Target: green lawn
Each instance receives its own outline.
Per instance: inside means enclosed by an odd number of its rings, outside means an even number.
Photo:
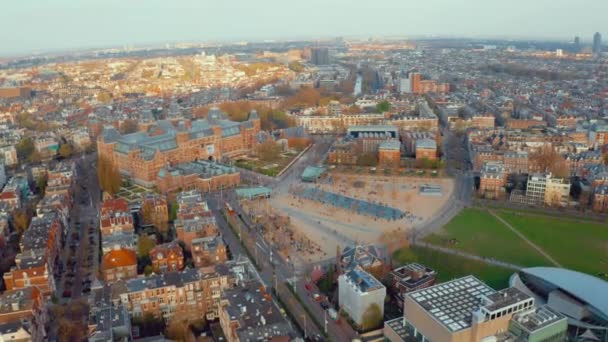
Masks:
[[[514,272],[513,270],[491,265],[481,262],[432,250],[427,248],[414,246],[409,248],[400,249],[394,253],[393,258],[396,265],[401,265],[410,262],[417,262],[432,268],[438,272],[438,282],[442,282],[472,274],[493,288],[498,290],[508,287],[508,279]]]
[[[604,224],[565,218],[555,218],[547,216],[526,214],[510,211],[496,211],[499,215],[565,267],[595,275],[608,273],[608,225]]]
[[[481,209],[468,208],[462,211],[444,227],[442,233],[428,236],[425,241],[433,244],[463,251],[475,255],[487,257],[522,266],[535,266],[550,265],[550,262],[489,213]]]

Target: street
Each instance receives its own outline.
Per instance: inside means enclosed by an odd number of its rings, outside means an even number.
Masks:
[[[95,165],[96,154],[75,158],[76,166],[73,205],[70,211],[69,223],[67,229],[67,239],[61,257],[62,262],[60,267],[63,271],[58,283],[56,296],[61,299],[62,303],[77,299],[90,291],[91,284],[98,275],[99,263],[99,245],[98,212],[100,200],[100,194]]]

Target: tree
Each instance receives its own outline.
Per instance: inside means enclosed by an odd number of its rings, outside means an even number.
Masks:
[[[110,93],[105,91],[100,93],[97,96],[97,100],[101,102],[102,103],[109,103],[112,99],[112,97]]]
[[[144,272],[143,270],[144,275],[148,276],[152,274],[153,272],[154,274],[154,270],[152,266],[153,265],[146,265],[144,268]]]
[[[530,160],[533,165],[538,171],[543,172],[550,172],[555,177],[564,178],[568,177],[570,173],[564,159],[553,147],[549,145],[545,145],[536,151],[530,154]]]
[[[273,140],[270,139],[262,143],[257,146],[257,153],[260,159],[267,162],[272,161],[277,159],[281,151],[281,147]]]
[[[42,195],[41,196],[41,197],[44,196],[45,190],[47,186],[47,175],[45,174],[40,174],[36,179],[36,186],[38,194]]]
[[[148,256],[150,251],[156,246],[156,243],[157,242],[145,235],[141,235],[138,237],[137,246],[137,253],[139,258],[146,256]]]
[[[165,322],[163,318],[158,318],[153,314],[149,312],[145,312],[142,318],[136,316],[132,320],[132,324],[140,327],[140,335],[143,337],[151,336],[155,336],[159,334],[165,330]]]
[[[304,67],[300,62],[296,61],[289,63],[288,68],[289,66],[289,69],[295,72],[300,72],[304,71]]]
[[[320,279],[318,286],[319,286],[320,291],[327,295],[330,295],[333,289],[334,283],[334,269],[333,265],[330,265],[327,272],[324,277]]]
[[[363,314],[362,320],[362,324],[361,326],[363,331],[367,331],[375,328],[379,326],[383,319],[383,314],[381,309],[377,303],[371,303]]]
[[[18,159],[22,162],[29,161],[30,156],[35,152],[35,148],[33,140],[29,137],[23,137],[15,146],[15,148],[17,153]]]
[[[34,150],[29,156],[27,159],[28,162],[34,164],[39,163],[42,159],[42,157],[40,153],[36,150]]]
[[[76,323],[66,318],[60,318],[58,324],[57,333],[60,341],[78,341],[82,340],[83,336],[82,335],[82,331],[77,327]]]
[[[183,341],[187,340],[188,335],[192,334],[189,328],[188,321],[186,320],[180,319],[176,317],[171,320],[168,325],[166,331],[168,339],[179,341]]]
[[[290,98],[286,99],[284,104],[288,107],[311,107],[318,106],[321,98],[321,94],[318,90],[311,87],[302,87],[299,91]]]
[[[121,123],[120,128],[119,130],[121,134],[128,134],[133,133],[138,131],[138,125],[137,121],[130,119],[126,119]]]
[[[59,155],[64,158],[69,158],[73,153],[73,147],[68,143],[64,143],[63,145],[62,143],[58,151]]]
[[[164,232],[168,229],[168,224],[167,220],[162,213],[156,211],[153,201],[144,200],[144,203],[142,207],[142,217],[145,224],[150,224],[155,226],[159,231]]]
[[[391,103],[385,100],[380,102],[379,102],[376,107],[377,111],[381,113],[383,113],[389,111],[391,108]]]
[[[28,227],[30,222],[30,216],[27,212],[26,210],[20,210],[13,213],[13,225],[16,231],[20,234],[21,234],[26,231]]]
[[[107,158],[99,156],[97,167],[98,175],[98,179],[100,186],[101,190],[107,192],[111,195],[115,195],[120,189],[122,181],[120,174],[117,168]]]
[[[173,202],[170,207],[169,220],[171,222],[175,221],[177,218],[177,213],[179,209],[179,205],[177,202]]]

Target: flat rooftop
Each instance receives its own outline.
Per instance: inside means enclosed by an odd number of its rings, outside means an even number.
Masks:
[[[512,288],[507,288],[486,296],[487,300],[484,306],[485,309],[491,312],[493,312],[520,302],[530,300],[531,298],[530,296],[524,293],[517,288],[511,287]]]
[[[436,277],[437,273],[432,269],[417,263],[410,263],[395,269],[390,272],[393,276],[398,278],[400,283],[405,285],[409,288],[415,288],[421,284],[425,283],[430,279]]]
[[[566,318],[560,314],[557,313],[551,309],[547,306],[542,306],[537,308],[532,312],[528,312],[516,314],[513,318],[513,321],[524,329],[531,333],[553,324],[562,320],[566,320]]]
[[[357,288],[360,292],[364,293],[374,291],[385,287],[380,282],[370,274],[364,270],[359,265],[345,274],[345,276],[353,286]]]
[[[471,324],[472,313],[480,307],[482,296],[489,296],[497,292],[473,276],[467,276],[462,278],[450,281],[424,289],[412,292],[405,296],[409,297],[421,307],[438,322],[451,332],[455,332],[469,328]]]

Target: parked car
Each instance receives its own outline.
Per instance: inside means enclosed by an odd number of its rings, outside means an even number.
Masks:
[[[335,321],[338,319],[338,315],[337,311],[333,308],[331,308],[327,310],[328,315]]]

